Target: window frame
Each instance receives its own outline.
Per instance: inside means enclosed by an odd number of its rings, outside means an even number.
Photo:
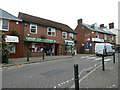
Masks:
[[[5,31],[9,31],[9,20],[1,19],[0,20],[0,30]],[[7,29],[3,29],[3,21],[7,21]]]
[[[107,36],[108,35],[104,34],[104,40],[107,40]]]
[[[37,25],[35,24],[30,24],[30,33],[35,34],[37,34]],[[33,32],[31,32],[31,28],[32,30],[31,26],[35,26],[36,28],[35,27],[36,31],[35,33]]]
[[[62,37],[63,39],[67,39],[67,32],[63,31],[62,32]],[[65,37],[63,37],[63,35],[65,32]]]
[[[95,37],[99,39],[99,34],[100,33],[96,32],[96,36],[98,37]]]
[[[10,54],[16,54],[17,53],[16,50],[17,48],[15,43],[11,49],[13,52],[10,51]],[[14,52],[13,50],[14,47]]]
[[[55,37],[56,36],[56,29],[51,27],[48,27],[47,29],[47,34],[48,36],[52,36]],[[52,33],[53,31],[55,34],[53,36]],[[51,32],[51,35],[49,34],[48,33]],[[48,30],[51,29],[51,31]]]
[[[69,33],[69,38],[71,39],[75,38],[74,37],[74,34],[73,33]],[[71,37],[72,35],[72,38]]]

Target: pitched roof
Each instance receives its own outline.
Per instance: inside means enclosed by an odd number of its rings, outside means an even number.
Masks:
[[[95,26],[95,24],[90,25],[82,23],[82,25],[83,25],[89,29],[96,32],[99,32],[107,34],[115,35],[115,34],[109,31],[106,27],[102,28]]]
[[[0,18],[5,19],[18,21],[23,21],[18,18],[9,13],[4,10],[0,8]]]
[[[53,21],[45,19],[38,17],[27,14],[19,12],[19,18],[26,22],[34,23],[37,24],[42,25],[47,27],[51,27],[59,29],[63,31],[74,33],[77,33],[67,25]]]

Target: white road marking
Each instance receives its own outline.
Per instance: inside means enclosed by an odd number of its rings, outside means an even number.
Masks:
[[[88,68],[84,69],[79,73],[79,78],[81,74],[85,71],[95,68],[97,65],[96,63],[93,67]],[[58,84],[56,85],[60,86],[69,82],[74,80],[74,78],[71,79],[66,81]],[[87,77],[86,75],[85,78]],[[55,87],[55,86],[54,85],[54,87]]]
[[[113,60],[111,59],[104,59],[105,62]]]
[[[89,57],[86,59],[94,59],[98,57],[96,57]]]
[[[96,58],[95,60],[97,61],[98,60],[102,60],[102,58]]]

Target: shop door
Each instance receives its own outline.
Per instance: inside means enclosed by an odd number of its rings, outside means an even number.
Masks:
[[[59,50],[59,44],[55,44],[55,55],[59,55],[59,52],[58,54]]]

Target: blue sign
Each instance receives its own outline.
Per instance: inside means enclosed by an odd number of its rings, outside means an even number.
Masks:
[[[85,46],[88,51],[89,49],[89,43],[85,43],[87,44]]]

